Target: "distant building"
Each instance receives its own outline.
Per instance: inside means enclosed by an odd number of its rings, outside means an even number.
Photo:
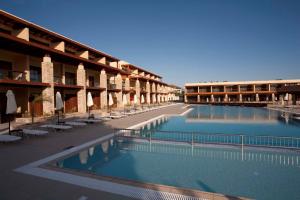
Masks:
[[[189,83],[185,83],[185,103],[199,103],[206,104],[204,103],[217,104],[245,104],[249,103],[262,104],[270,104],[293,105],[300,104],[300,78],[295,80],[277,80],[255,81],[244,81],[230,82],[226,81],[222,82]]]

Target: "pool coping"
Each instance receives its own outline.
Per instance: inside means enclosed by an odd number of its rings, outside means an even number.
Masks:
[[[114,137],[119,132],[115,132],[107,135],[60,152],[22,166],[13,170],[17,172],[62,182],[87,188],[111,193],[139,199],[172,199],[203,200],[216,199],[214,200],[237,199],[245,199],[247,198],[229,196],[221,194],[201,191],[197,190],[183,189],[175,187],[156,184],[137,183],[129,182],[131,181],[125,183],[124,180],[118,179],[120,180],[111,181],[102,179],[102,180],[95,176],[95,177],[84,176],[84,174],[74,174],[70,171],[66,172],[49,169],[49,167],[45,167],[46,164],[63,157],[67,156],[96,144]],[[163,117],[172,116],[179,116],[172,114],[164,114],[129,127],[127,128],[130,129],[137,128]],[[182,116],[194,109],[190,108],[179,115]],[[173,193],[176,191],[180,191],[182,192]],[[189,195],[189,191],[193,195]]]

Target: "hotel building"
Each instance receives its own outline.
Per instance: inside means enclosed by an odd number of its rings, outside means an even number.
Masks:
[[[0,108],[0,123],[7,122],[7,116],[5,115],[6,103],[6,94],[7,90],[12,90],[15,94],[18,107],[18,112],[17,117],[29,117],[34,109],[35,116],[53,115],[55,111],[55,95],[57,91],[61,92],[64,103],[64,113],[85,113],[87,110],[86,100],[88,92],[91,92],[94,102],[93,110],[107,109],[108,99],[108,94],[112,95],[114,103],[111,107],[121,108],[123,94],[126,94],[128,100],[130,99],[132,104],[134,95],[137,95],[138,103],[136,104],[141,104],[141,99],[144,99],[144,104],[150,104],[164,102],[173,100],[174,96],[173,88],[163,81],[161,76],[102,52],[75,41],[8,13],[4,11],[0,10],[0,97],[1,101]],[[37,96],[42,96],[44,101],[35,101]]]
[[[260,105],[272,104],[291,105],[300,104],[300,79],[295,80],[278,80],[256,81],[249,81],[227,82],[228,81],[220,82],[189,83],[185,83],[185,103],[197,103],[204,104],[208,103],[213,104],[251,104]]]

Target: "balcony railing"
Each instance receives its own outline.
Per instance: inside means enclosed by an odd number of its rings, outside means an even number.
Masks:
[[[147,92],[146,88],[145,87],[141,87],[140,90],[142,92]]]
[[[116,84],[108,84],[107,87],[107,89],[112,90],[113,90],[117,89]]]
[[[76,85],[76,79],[65,78],[67,79],[65,79],[65,84],[68,85]]]
[[[58,84],[62,84],[63,82],[62,81],[62,77],[56,76],[54,76],[54,83]]]
[[[0,70],[0,79],[15,80],[22,81],[26,81],[26,72],[21,71],[9,70]]]

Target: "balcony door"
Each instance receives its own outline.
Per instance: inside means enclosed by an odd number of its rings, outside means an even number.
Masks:
[[[31,115],[38,116],[42,116],[43,114],[43,102],[41,101],[35,101],[33,100],[41,94],[31,94],[29,98],[30,108]]]
[[[0,79],[12,79],[12,63],[4,61],[1,61],[0,59]]]
[[[40,67],[30,66],[30,81],[33,82],[39,82],[43,81],[41,79],[41,69]]]
[[[75,94],[65,94],[65,111],[66,113],[70,113],[77,112],[78,111],[77,102],[77,95]]]

